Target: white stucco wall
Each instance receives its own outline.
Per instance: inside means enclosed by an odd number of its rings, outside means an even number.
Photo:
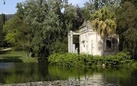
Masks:
[[[80,42],[79,40],[80,44],[80,53],[87,54],[89,49],[88,48],[88,33],[84,33],[80,35]]]
[[[95,44],[95,48],[96,46],[95,51],[96,51],[94,55],[101,55],[99,56],[103,55],[103,41],[101,37],[101,36],[96,33],[95,33],[94,37],[96,41],[94,42]]]
[[[80,53],[94,55],[102,55],[103,53],[103,42],[100,36],[95,32],[91,30],[87,30],[89,31],[86,31],[80,34],[82,35],[79,36],[80,48]]]
[[[116,51],[113,49],[110,51],[109,51],[105,50],[106,45],[105,47],[105,44],[104,47],[103,47],[103,40],[100,35],[98,35],[96,31],[93,31],[93,29],[90,23],[91,22],[85,22],[77,32],[73,32],[72,36],[74,35],[78,35],[79,37],[79,50],[80,52],[78,53],[84,54],[97,55],[102,56],[100,55],[105,55],[113,53],[113,51]],[[72,51],[75,50],[75,47],[71,46],[73,45],[73,36],[72,38],[69,34],[68,36],[68,49],[69,47],[68,51],[71,53],[76,53],[74,52]],[[119,37],[117,35],[113,34],[110,36],[113,37],[117,39],[118,40],[117,49],[118,51]],[[103,51],[103,48],[104,48],[104,50],[106,51]],[[72,47],[73,49],[73,50],[71,49]],[[71,31],[70,33],[72,33]]]

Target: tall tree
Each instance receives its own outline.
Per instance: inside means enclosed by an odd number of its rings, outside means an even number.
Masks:
[[[121,0],[89,0],[89,1],[85,3],[85,5],[83,9],[84,9],[84,19],[86,20],[90,20],[91,18],[91,16],[90,15],[104,6],[107,7],[113,11],[115,11],[116,8],[120,6]]]
[[[125,2],[130,2],[134,5],[135,5],[136,8],[137,6],[137,0],[121,0],[121,4],[123,4]]]
[[[12,30],[12,31],[11,35],[15,34],[14,30],[18,30],[16,32],[20,33],[18,34],[17,34],[11,37],[13,38],[21,44],[18,45],[22,45],[29,53],[34,55],[38,57],[48,57],[49,54],[60,52],[67,52],[67,35],[69,30],[77,30],[82,23],[83,21],[83,15],[81,9],[78,7],[73,6],[72,4],[68,4],[67,0],[29,0],[24,3],[19,3],[17,6],[18,9],[16,15],[13,19],[8,21],[5,26],[5,28],[8,27],[6,31],[5,32]],[[20,37],[19,35],[21,34],[24,38],[25,40],[18,38]],[[9,29],[13,26],[15,27],[13,29]],[[12,39],[6,39],[9,41]],[[8,35],[9,33],[5,34]],[[26,42],[28,43],[23,43]]]
[[[116,29],[116,23],[114,14],[111,10],[106,7],[103,7],[97,11],[94,13],[93,13],[91,17],[92,17],[92,19],[91,23],[94,30],[97,31],[98,34],[102,36],[101,37],[103,38],[103,45],[105,45],[106,44],[104,44],[107,37],[112,34],[115,33]],[[104,46],[103,47],[103,51],[104,50]]]
[[[137,25],[136,23],[137,19],[137,11],[134,5],[130,2],[125,2],[121,5],[122,6],[118,8],[116,12],[117,18],[117,23],[118,27],[117,32],[120,36],[120,49],[123,50],[130,52],[132,54],[133,58],[136,52],[135,47],[136,49],[136,43],[137,35],[136,31],[137,33],[137,27],[136,29]]]
[[[4,46],[5,42],[4,41],[4,36],[5,36],[3,32],[3,26],[4,26],[7,19],[6,20],[6,15],[5,14],[1,14],[0,17],[0,45],[1,47]]]
[[[27,49],[29,48],[25,45],[28,45],[28,40],[27,36],[28,32],[27,29],[29,26],[24,22],[16,15],[17,16],[15,16],[6,22],[4,26],[3,31],[6,35],[5,34],[5,39],[9,44],[10,42],[11,46],[15,46],[16,49]]]

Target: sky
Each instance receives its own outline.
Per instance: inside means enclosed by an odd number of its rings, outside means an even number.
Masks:
[[[26,1],[24,0],[5,0],[6,2],[5,6],[4,4],[3,6],[3,0],[0,0],[0,14],[4,13],[5,14],[12,14],[16,13],[17,9],[16,8],[17,3]],[[69,3],[72,3],[73,5],[77,5],[77,4],[81,7],[83,7],[85,2],[90,0],[69,0]]]

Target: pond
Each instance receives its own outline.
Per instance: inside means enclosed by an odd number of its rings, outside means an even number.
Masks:
[[[84,84],[84,86],[88,86],[85,84],[87,84],[90,86],[105,86],[103,85],[112,86],[137,86],[137,70],[131,68],[125,69],[107,69],[103,68],[99,69],[95,68],[94,69],[84,68],[86,69],[78,68],[71,68],[65,69],[67,68],[62,68],[55,66],[49,66],[45,64],[31,63],[0,63],[0,83],[4,84],[17,83],[31,82],[44,81],[54,81],[59,80],[63,81],[67,80],[71,82],[71,83]]]

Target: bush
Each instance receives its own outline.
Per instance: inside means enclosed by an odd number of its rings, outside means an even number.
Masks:
[[[71,67],[75,66],[76,68],[76,66],[81,67],[99,67],[97,66],[101,67],[104,63],[105,65],[105,66],[109,67],[118,66],[124,64],[128,64],[132,62],[131,58],[130,60],[131,56],[127,53],[121,52],[115,55],[103,56],[94,56],[90,55],[78,54],[80,55],[76,54],[73,54],[69,53],[61,54],[57,53],[50,55],[48,59],[49,63],[53,65],[57,65],[65,67]]]

